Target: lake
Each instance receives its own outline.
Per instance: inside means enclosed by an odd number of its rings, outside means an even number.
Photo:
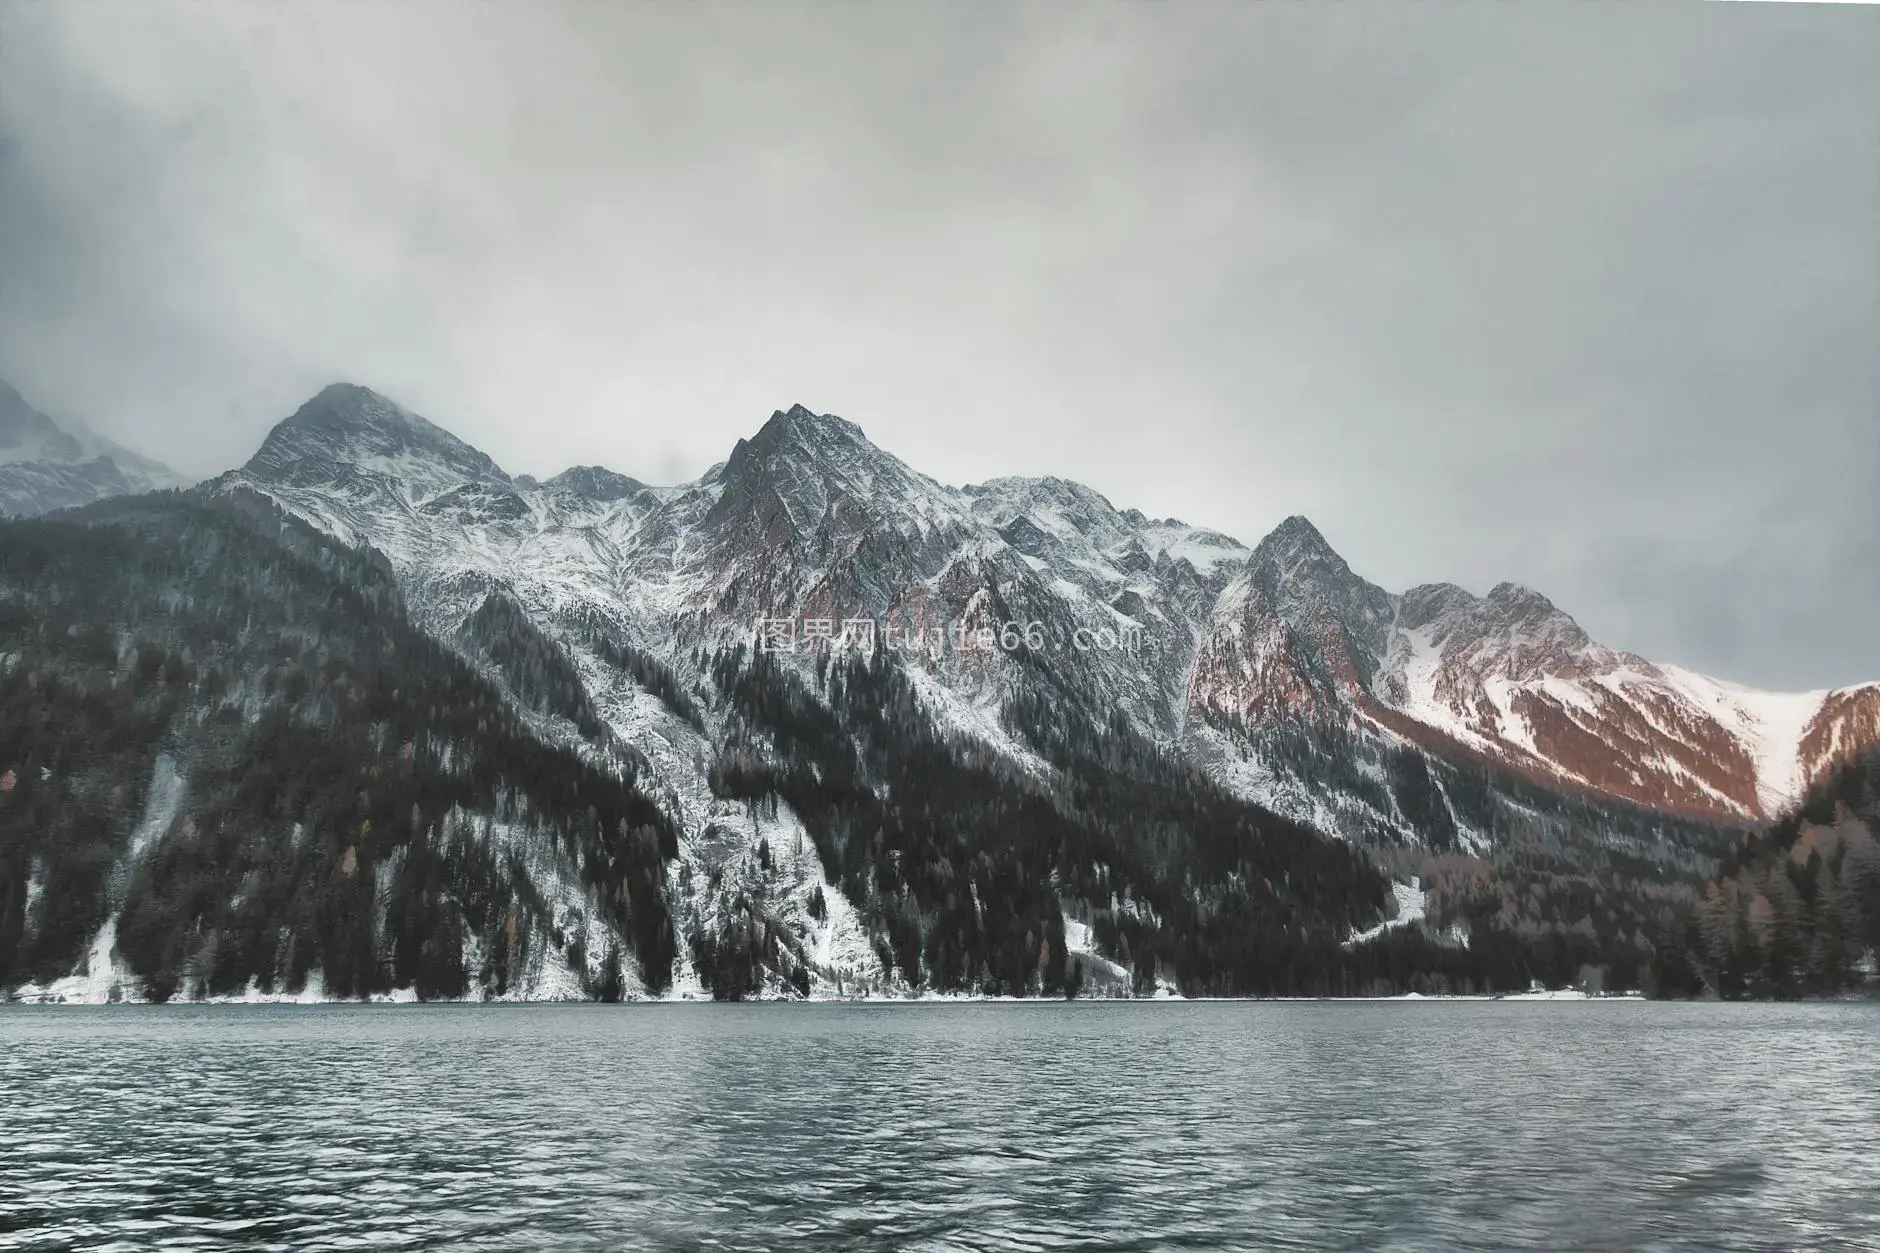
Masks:
[[[245,1006],[50,1008],[0,1005],[0,1249],[648,1249],[1872,1250],[1880,1246],[1880,1005],[1711,1005],[1597,1001],[519,1006]]]

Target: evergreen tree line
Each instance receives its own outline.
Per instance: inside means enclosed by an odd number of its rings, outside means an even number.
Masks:
[[[691,692],[672,670],[656,656],[619,638],[617,632],[597,623],[585,632],[589,644],[605,662],[629,675],[637,684],[660,700],[668,710],[703,734],[706,730],[703,714]]]
[[[83,966],[89,940],[117,916],[117,949],[152,996],[296,989],[318,968],[327,992],[348,997],[415,986],[422,996],[503,992],[550,948],[588,975],[593,996],[620,995],[629,962],[655,990],[670,980],[674,951],[662,867],[677,851],[672,824],[635,784],[631,759],[587,761],[535,738],[495,686],[406,618],[390,568],[378,554],[337,544],[258,498],[169,493],[104,504],[60,519],[0,522],[0,987],[53,980]],[[573,867],[602,926],[596,934],[563,934],[539,885],[545,856]],[[181,801],[144,846],[132,848],[161,756],[182,776]],[[493,838],[490,823],[526,832],[528,839]]]
[[[826,870],[870,919],[884,965],[927,987],[1017,994],[1072,994],[1084,978],[1064,948],[1062,911],[1068,907],[1091,925],[1103,950],[1132,969],[1139,992],[1168,981],[1191,993],[1336,993],[1348,955],[1339,943],[1352,927],[1377,918],[1386,880],[1361,852],[1222,794],[1168,752],[1135,736],[1119,718],[1092,725],[1081,710],[1048,700],[1013,699],[1007,716],[1053,763],[1053,779],[1030,778],[973,740],[938,729],[892,650],[821,656],[808,676],[766,654],[734,649],[715,656],[711,673],[748,742],[722,755],[712,779],[721,796],[780,796],[804,819]]]
[[[606,731],[579,673],[560,645],[541,632],[511,595],[500,591],[490,593],[478,608],[465,618],[456,635],[474,655],[483,656],[500,674],[508,690],[522,703],[543,713],[568,719],[583,737],[597,741]]]
[[[774,794],[792,806],[814,838],[827,877],[855,901],[869,920],[882,966],[930,988],[1009,994],[1059,993],[1065,987],[1066,955],[1051,856],[1066,833],[1062,818],[1037,791],[1022,786],[974,745],[940,733],[919,705],[897,659],[883,649],[867,660],[823,658],[812,680],[784,666],[771,655],[738,647],[713,655],[710,672],[733,722],[728,743],[713,771],[712,786],[720,795],[754,801]]]
[[[1667,992],[1738,999],[1838,995],[1873,983],[1880,934],[1880,750],[1869,750],[1848,760],[1818,782],[1792,811],[1763,829],[1742,834],[1685,914],[1683,928],[1665,957]]]
[[[408,986],[429,997],[506,991],[550,950],[584,973],[590,996],[620,996],[631,966],[655,990],[670,982],[677,939],[661,882],[677,833],[636,783],[639,755],[609,739],[569,657],[504,594],[486,597],[458,634],[528,708],[567,718],[595,742],[589,758],[541,743],[491,681],[408,620],[384,557],[336,543],[257,496],[166,493],[100,505],[56,520],[0,523],[0,987],[70,974],[106,920],[118,918],[118,948],[153,996],[298,988],[318,968],[329,993],[358,996]],[[884,967],[928,988],[1074,995],[1088,980],[1063,940],[1067,910],[1146,992],[1165,981],[1190,994],[1322,995],[1513,991],[1541,984],[1779,996],[1848,987],[1873,950],[1873,798],[1868,776],[1851,767],[1831,797],[1752,837],[1559,794],[1520,778],[1365,739],[1346,726],[1310,721],[1230,729],[1301,780],[1331,783],[1403,818],[1416,840],[1383,823],[1345,844],[1232,796],[1083,693],[1074,670],[1021,646],[1004,721],[1050,768],[1040,777],[933,722],[896,652],[819,654],[807,670],[740,647],[701,657],[729,727],[710,780],[721,797],[786,801],[806,823],[827,877],[862,909]],[[727,999],[753,994],[770,976],[807,991],[808,957],[761,897],[737,893],[686,941],[706,986]],[[701,729],[699,699],[663,663],[596,626],[595,651]],[[1345,937],[1379,920],[1389,872],[1421,877],[1428,920],[1352,947]],[[548,859],[573,868],[602,929],[568,933],[542,889]],[[147,843],[131,848],[162,756],[184,777],[182,803]]]
[[[1303,723],[1271,732],[1298,772],[1367,778],[1418,839],[1381,826],[1371,854],[1229,795],[1178,756],[1084,699],[1071,676],[1016,651],[1037,682],[1016,685],[1005,711],[1007,724],[1052,766],[1050,779],[1029,778],[970,740],[937,730],[894,653],[821,655],[807,675],[767,654],[731,650],[713,659],[712,678],[739,720],[712,777],[721,796],[784,798],[809,826],[828,873],[871,919],[884,965],[930,987],[1069,994],[1083,983],[1073,958],[1060,967],[1061,907],[1091,926],[1101,952],[1130,969],[1139,993],[1166,981],[1189,995],[1323,995],[1522,992],[1532,985],[1656,990],[1665,982],[1661,952],[1730,834],[1715,827],[1552,793],[1521,778],[1435,761],[1406,746],[1365,746],[1344,729]],[[1351,946],[1348,935],[1376,921],[1388,887],[1380,866],[1421,877],[1428,892],[1427,921]],[[1489,843],[1463,852],[1462,825]]]

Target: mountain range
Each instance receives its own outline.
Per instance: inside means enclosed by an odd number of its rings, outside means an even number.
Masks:
[[[30,516],[110,497],[184,485],[184,479],[169,468],[99,436],[76,422],[59,423],[32,407],[11,385],[0,379],[0,516]]]
[[[199,593],[104,597],[120,654],[142,632],[180,676],[147,737],[91,768],[147,802],[95,841],[96,907],[46,946],[46,837],[19,835],[0,940],[30,954],[0,978],[39,996],[302,994],[392,994],[419,984],[434,995],[837,994],[852,992],[1334,992],[1559,984],[1594,969],[1605,986],[1640,986],[1687,896],[1735,839],[1880,739],[1880,683],[1812,693],[1763,693],[1600,645],[1538,591],[1503,583],[1481,597],[1448,583],[1390,592],[1358,576],[1306,518],[1289,518],[1256,544],[1116,506],[1088,487],[1051,477],[944,486],[873,445],[855,424],[798,406],[778,412],[695,482],[662,488],[595,466],[535,481],[368,388],[331,385],[277,425],[248,463],[190,491],[105,501],[0,537],[44,564],[129,571],[88,557],[93,533],[192,539]],[[401,734],[403,769],[438,771],[388,850],[356,838],[284,875],[281,858],[229,853],[193,872],[194,905],[167,897],[133,953],[117,938],[153,858],[176,845],[192,795],[244,792],[201,727],[224,715],[313,726],[352,707],[255,686],[257,667],[288,664],[348,687],[334,657],[370,658],[401,633],[426,643],[409,689],[478,692],[480,718],[448,725],[438,701]],[[561,788],[443,797],[499,702],[506,736],[540,746],[571,790],[613,795],[614,822],[583,823]],[[47,581],[14,563],[1,586],[14,635],[0,638],[21,701],[43,700],[48,683],[102,683],[64,639],[47,636]],[[423,887],[422,924],[389,922],[414,887],[396,879],[445,828],[478,833],[477,887]],[[224,970],[166,930],[224,934],[261,875],[307,920],[287,938],[222,942]],[[259,543],[319,567],[264,629],[253,571],[222,569],[215,554]],[[336,643],[325,606],[368,585],[383,626]],[[217,695],[203,693],[204,649],[185,662],[182,615],[225,638]],[[336,922],[333,884],[382,854],[360,922]],[[275,792],[250,817],[292,844],[313,820]],[[368,737],[338,769],[384,780],[383,746]],[[444,974],[411,954],[451,950]]]
[[[1173,520],[1151,520],[1066,480],[1009,478],[954,490],[937,484],[874,446],[853,423],[798,407],[779,412],[696,483],[656,489],[597,467],[576,468],[543,483],[509,478],[491,459],[371,391],[331,387],[276,428],[251,462],[218,482],[252,486],[326,531],[386,552],[440,625],[468,611],[467,588],[504,585],[549,617],[579,608],[608,616],[655,651],[746,637],[759,616],[977,624],[992,603],[1067,640],[1080,628],[1137,632],[1141,648],[1123,661],[1091,648],[1082,671],[1096,700],[1122,710],[1150,737],[1205,757],[1231,729],[1291,718],[1342,719],[1365,733],[1403,737],[1449,759],[1484,760],[1552,784],[1662,810],[1725,819],[1771,818],[1852,749],[1880,739],[1880,683],[1800,694],[1757,691],[1601,646],[1539,592],[1505,582],[1479,597],[1448,583],[1390,593],[1357,576],[1306,518],[1289,518],[1255,546]],[[950,650],[930,657],[937,709],[970,720],[1000,688],[997,671]],[[1251,800],[1318,815],[1255,770],[1221,769]]]

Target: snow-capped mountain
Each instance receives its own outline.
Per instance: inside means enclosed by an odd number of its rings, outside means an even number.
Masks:
[[[1037,623],[1055,651],[1069,652],[1083,630],[1091,643],[1079,672],[1094,703],[1122,706],[1165,739],[1180,725],[1182,676],[1200,618],[1245,550],[1224,536],[1116,510],[1094,493],[1057,480],[1008,480],[958,491],[936,483],[876,447],[851,423],[799,407],[779,412],[695,483],[659,489],[592,467],[539,482],[515,477],[424,420],[363,389],[333,386],[276,429],[254,459],[224,482],[253,486],[337,536],[379,547],[406,576],[417,612],[436,629],[453,628],[492,588],[506,588],[545,619],[603,620],[641,647],[681,664],[693,647],[747,640],[759,618],[871,620],[922,659],[937,681],[927,693],[954,716],[992,728],[1017,672],[1000,649],[962,648],[954,629]]]
[[[1364,734],[1650,808],[1738,820],[1769,815],[1837,757],[1880,736],[1880,685],[1802,694],[1758,693],[1601,646],[1538,592],[1503,583],[1481,598],[1448,584],[1393,594],[1357,576],[1306,518],[1289,518],[1251,550],[1218,533],[1117,508],[1091,489],[1056,478],[1009,478],[954,490],[918,473],[871,443],[855,424],[798,406],[779,412],[696,482],[658,489],[599,467],[576,468],[543,483],[508,476],[486,455],[365,388],[333,386],[278,426],[249,463],[226,480],[256,487],[328,531],[386,552],[414,592],[415,609],[436,628],[455,628],[493,588],[505,589],[548,623],[602,620],[683,671],[693,647],[748,639],[758,618],[870,619],[894,624],[932,682],[923,689],[936,713],[1025,758],[1001,727],[1000,707],[1026,685],[1068,686],[1094,710],[1118,709],[1155,742],[1176,743],[1215,765],[1234,754],[1222,728],[1259,728],[1277,719],[1345,719]],[[1006,652],[960,648],[956,625],[998,627],[1040,623],[1049,655],[1021,667]],[[1260,770],[1225,771],[1250,796],[1305,816],[1323,816]],[[1070,647],[1105,630],[1118,648]]]
[[[1794,694],[1759,692],[1605,647],[1538,592],[1506,582],[1480,598],[1453,584],[1424,585],[1395,596],[1355,576],[1306,519],[1292,518],[1268,537],[1222,596],[1198,653],[1189,699],[1204,721],[1256,727],[1273,716],[1346,718],[1373,733],[1405,738],[1441,757],[1489,764],[1541,781],[1654,809],[1729,820],[1771,817],[1835,762],[1880,737],[1880,685]]]
[[[1007,480],[961,491],[935,483],[874,446],[853,423],[798,407],[779,412],[696,482],[659,489],[593,466],[540,482],[511,476],[434,425],[365,389],[331,386],[277,428],[250,462],[214,485],[220,492],[252,487],[345,542],[371,544],[397,568],[415,618],[442,638],[465,642],[478,622],[519,612],[564,654],[609,734],[649,764],[642,776],[681,832],[681,854],[669,877],[687,929],[712,935],[736,918],[740,896],[765,885],[772,933],[793,939],[825,985],[880,985],[888,976],[857,910],[812,858],[793,857],[794,886],[777,896],[773,867],[807,835],[787,805],[754,818],[714,790],[711,773],[727,752],[725,717],[712,708],[702,657],[749,642],[758,618],[871,623],[907,662],[925,715],[1036,779],[1050,772],[1005,714],[1020,694],[1101,714],[1118,709],[1162,742],[1178,734],[1186,661],[1201,617],[1245,550],[1224,536],[1116,510],[1094,492],[1057,480]],[[552,738],[581,743],[581,712],[517,694]],[[1045,646],[1026,659],[984,644],[1014,622]],[[838,964],[814,966],[817,952]]]
[[[1274,715],[1306,716],[1349,706],[1368,689],[1395,604],[1390,594],[1358,577],[1306,518],[1292,516],[1261,541],[1212,605],[1189,683],[1189,703],[1209,713],[1227,713],[1255,725]]]
[[[161,464],[140,456],[72,422],[62,425],[32,407],[11,385],[0,379],[0,516],[32,516],[109,497],[184,485],[185,480]]]
[[[1599,645],[1543,595],[1504,583],[1479,599],[1452,585],[1424,586],[1405,593],[1376,693],[1384,704],[1509,761],[1648,806],[1722,815],[1773,816],[1838,757],[1879,735],[1880,685],[1794,695],[1754,691]]]
[[[347,729],[362,783],[332,793],[368,804],[385,769],[441,789],[486,733],[551,746],[554,776],[650,809],[618,832],[585,824],[574,783],[539,782],[528,796],[481,791],[465,810],[476,890],[401,904],[453,956],[429,986],[521,995],[672,990],[724,995],[1094,987],[1326,993],[1400,979],[1365,955],[1416,928],[1383,926],[1394,895],[1378,868],[1404,849],[1512,867],[1502,900],[1539,900],[1524,849],[1571,873],[1631,876],[1571,944],[1511,906],[1488,904],[1474,925],[1495,945],[1422,948],[1405,960],[1489,987],[1591,962],[1638,970],[1666,876],[1701,879],[1733,826],[1771,812],[1829,765],[1880,736],[1880,685],[1801,695],[1761,694],[1600,646],[1537,592],[1502,584],[1481,598],[1447,584],[1394,594],[1360,577],[1305,518],[1289,518],[1251,549],[1219,533],[1117,507],[1090,488],[1055,478],[1010,478],[954,489],[876,447],[855,424],[798,406],[778,412],[695,482],[659,488],[600,466],[576,467],[543,481],[509,474],[483,452],[369,389],[335,384],[277,425],[252,460],[157,513],[101,513],[86,525],[170,528],[201,548],[211,599],[140,592],[138,615],[206,612],[273,627],[277,639],[215,625],[232,643],[217,672],[238,675],[259,656],[298,656],[184,718],[191,727],[239,708],[253,725],[365,698],[417,727],[400,759],[374,724]],[[256,576],[318,567],[339,581],[271,617],[242,610],[250,579],[213,564],[216,552],[285,544]],[[14,633],[32,693],[80,690],[109,659],[77,635],[65,660],[32,629]],[[345,596],[365,596],[379,625],[347,636],[358,674],[323,670],[316,617]],[[380,848],[358,828],[327,852],[375,861],[388,909],[420,844]],[[344,987],[381,988],[417,958],[378,955],[348,974]],[[415,631],[398,685],[374,689],[394,635]],[[278,505],[334,550],[316,553],[272,512]],[[1453,892],[1428,897],[1449,930],[1460,906]],[[421,803],[396,828],[430,841]],[[262,981],[267,954],[230,935]],[[383,944],[370,936],[333,932],[356,954]],[[527,938],[505,939],[505,916],[527,920]],[[21,581],[15,601],[52,594]]]

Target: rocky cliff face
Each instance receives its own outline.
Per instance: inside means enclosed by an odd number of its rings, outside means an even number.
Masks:
[[[1353,720],[1361,727],[1409,738],[1439,756],[1494,763],[1531,778],[1653,809],[1730,820],[1771,816],[1852,747],[1872,742],[1877,686],[1793,695],[1752,691],[1603,646],[1539,592],[1505,582],[1481,598],[1451,584],[1425,585],[1393,597],[1356,577],[1303,519],[1292,519],[1265,540],[1220,601],[1200,648],[1188,696],[1200,714],[1255,725],[1273,714]]]
[[[510,479],[490,458],[373,392],[335,385],[281,424],[231,482],[251,484],[332,532],[385,550],[413,588],[417,612],[452,627],[498,586],[549,619],[597,618],[683,667],[686,651],[748,638],[758,618],[867,619],[892,625],[929,675],[935,712],[999,737],[999,706],[1027,688],[1071,694],[1092,709],[1120,709],[1142,733],[1216,765],[1236,756],[1252,768],[1226,772],[1252,798],[1286,807],[1299,790],[1257,759],[1262,727],[1330,721],[1351,733],[1646,808],[1732,820],[1768,816],[1834,761],[1879,735],[1880,685],[1802,695],[1754,692],[1602,646],[1540,593],[1505,582],[1479,597],[1451,584],[1426,585],[1395,595],[1361,578],[1306,518],[1289,518],[1251,550],[1220,534],[1118,508],[1088,488],[1056,478],[1006,479],[955,490],[932,481],[872,444],[855,424],[799,406],[777,413],[698,482],[660,489],[594,466],[541,483]],[[1006,623],[1039,624],[1030,656],[958,647],[982,625],[996,634]]]

